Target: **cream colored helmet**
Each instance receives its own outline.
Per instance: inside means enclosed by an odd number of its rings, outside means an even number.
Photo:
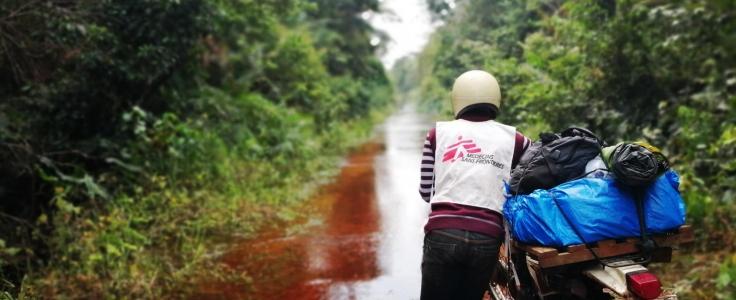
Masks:
[[[464,73],[457,78],[454,83],[451,94],[453,110],[456,118],[468,107],[475,104],[486,103],[495,105],[497,109],[500,109],[501,96],[500,89],[498,82],[490,73],[480,70],[472,70]]]

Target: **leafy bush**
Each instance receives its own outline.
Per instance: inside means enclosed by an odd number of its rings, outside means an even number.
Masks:
[[[359,16],[362,11],[377,9],[378,1],[343,1],[339,7],[319,0],[252,0],[14,1],[0,2],[0,75],[0,95],[5,99],[0,105],[0,218],[0,290],[7,290],[0,297],[11,297],[18,293],[30,297],[106,298],[113,297],[154,298],[181,288],[204,273],[193,266],[211,266],[205,270],[218,270],[206,256],[204,244],[214,236],[237,231],[251,234],[266,218],[289,217],[284,211],[309,194],[311,183],[322,181],[338,156],[366,134],[377,113],[392,102],[390,85],[369,41],[374,32]]]
[[[736,57],[733,50],[736,46],[736,21],[731,14],[736,7],[733,1],[714,1],[692,0],[662,2],[630,0],[624,1],[457,1],[457,8],[448,13],[440,12],[451,6],[449,1],[427,0],[445,23],[433,36],[429,44],[418,57],[417,72],[422,83],[420,91],[425,106],[449,115],[447,92],[456,76],[469,69],[480,68],[491,71],[499,79],[504,97],[500,119],[516,126],[533,139],[541,131],[557,131],[572,125],[589,127],[610,143],[626,140],[645,139],[662,148],[682,177],[681,189],[688,208],[688,222],[694,224],[700,240],[698,250],[733,253],[736,237],[733,233],[736,225],[734,145],[734,123],[736,118]],[[713,279],[696,289],[713,297]]]

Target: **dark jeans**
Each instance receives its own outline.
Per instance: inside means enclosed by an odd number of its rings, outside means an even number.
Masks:
[[[421,300],[440,299],[459,299],[478,300],[482,298],[483,294],[488,288],[492,273],[497,261],[500,245],[503,239],[495,238],[473,232],[455,229],[440,229],[431,231],[425,235],[423,251]]]

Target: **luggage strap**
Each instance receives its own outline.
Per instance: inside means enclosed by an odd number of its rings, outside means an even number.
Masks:
[[[649,239],[650,243],[651,249],[643,249],[648,245],[644,239],[646,233],[646,229],[644,221],[643,205],[643,193],[640,193],[642,197],[637,197],[637,212],[640,222],[640,231],[642,235],[642,243],[639,247],[641,252],[643,252],[645,257],[640,261],[634,261],[630,264],[611,266],[597,255],[596,251],[590,248],[588,244],[578,230],[570,220],[568,216],[562,208],[554,194],[550,193],[553,200],[560,211],[563,217],[576,235],[583,243],[586,249],[591,253],[595,260],[602,265],[608,267],[619,267],[637,264],[648,263],[651,259],[651,251],[656,247],[653,240]]]
[[[643,188],[632,190],[632,194],[634,195],[634,201],[636,202],[637,214],[639,220],[640,232],[640,242],[637,246],[644,255],[651,258],[651,253],[655,250],[656,244],[654,240],[647,234],[646,225],[646,220],[645,216],[644,207],[645,192]]]

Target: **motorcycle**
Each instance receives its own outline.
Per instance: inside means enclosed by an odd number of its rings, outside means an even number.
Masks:
[[[589,245],[573,245],[563,249],[526,245],[513,241],[508,234],[499,256],[498,266],[489,287],[490,298],[495,300],[604,299],[663,299],[674,300],[678,297],[670,291],[663,291],[661,283],[655,274],[646,267],[651,263],[665,263],[671,261],[673,249],[694,242],[694,236],[691,226],[685,225],[677,230],[666,234],[653,236],[649,240],[651,244],[643,246],[642,239],[606,240]]]

